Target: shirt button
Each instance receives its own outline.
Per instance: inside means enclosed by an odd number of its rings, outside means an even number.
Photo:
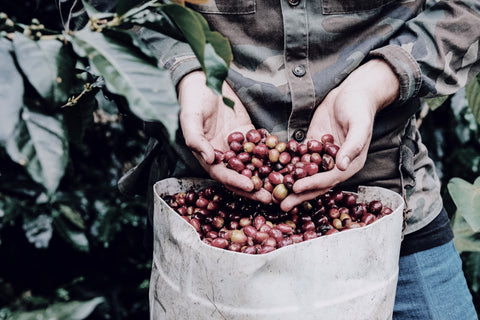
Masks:
[[[292,71],[295,76],[300,77],[304,76],[306,72],[306,70],[304,66],[302,65],[298,65],[294,67],[293,67]]]
[[[289,5],[293,6],[297,6],[300,2],[300,0],[288,0]]]
[[[305,131],[301,129],[298,129],[294,132],[293,137],[297,142],[302,142],[305,138]]]

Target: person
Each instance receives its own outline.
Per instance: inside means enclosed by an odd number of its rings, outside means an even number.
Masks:
[[[440,181],[415,123],[415,115],[421,104],[421,98],[452,94],[468,83],[480,70],[480,3],[476,0],[451,1],[441,0],[430,4],[423,0],[331,0],[327,1],[299,0],[211,0],[206,3],[190,6],[203,15],[213,30],[217,30],[230,41],[234,58],[222,93],[236,103],[233,109],[224,105],[221,97],[213,93],[205,84],[205,76],[188,45],[147,29],[141,29],[140,34],[146,44],[158,54],[159,60],[171,73],[172,80],[177,87],[181,109],[179,117],[183,138],[176,146],[178,161],[173,176],[207,175],[242,195],[263,202],[271,201],[271,195],[265,190],[254,191],[251,180],[214,162],[214,149],[227,150],[226,137],[232,131],[246,131],[252,128],[264,128],[284,141],[292,139],[301,142],[319,138],[323,133],[332,133],[339,146],[335,169],[296,181],[292,192],[279,205],[285,211],[334,187],[354,191],[358,185],[380,186],[400,193],[406,201],[406,224],[401,249],[399,276],[393,319],[478,319],[462,270],[461,261],[452,241],[453,235],[440,193]]]

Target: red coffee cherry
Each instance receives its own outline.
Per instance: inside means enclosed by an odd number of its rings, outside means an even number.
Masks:
[[[242,132],[236,131],[231,133],[230,133],[227,138],[227,139],[228,144],[230,144],[234,141],[241,143],[244,141],[245,137]]]

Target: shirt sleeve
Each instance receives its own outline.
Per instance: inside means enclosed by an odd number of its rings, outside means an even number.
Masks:
[[[392,68],[399,78],[400,82],[400,93],[399,100],[404,101],[414,96],[429,97],[452,94],[467,84],[480,70],[480,55],[479,51],[480,31],[480,1],[476,0],[452,1],[445,0],[438,1],[414,18],[410,20],[390,39],[388,44],[371,52],[369,57],[379,57],[385,60]]]
[[[169,71],[174,85],[176,86],[185,75],[193,71],[201,69],[201,67],[189,44],[175,39],[158,32],[145,28],[141,28],[138,33],[140,37],[154,53],[158,59],[161,67]]]

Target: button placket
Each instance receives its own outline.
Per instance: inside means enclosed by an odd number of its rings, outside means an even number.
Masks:
[[[294,132],[298,129],[304,130],[308,128],[315,101],[315,92],[312,79],[309,73],[308,64],[309,33],[308,18],[307,20],[308,11],[307,6],[309,1],[293,0],[281,1],[284,30],[285,50],[285,63],[292,104],[291,113],[288,122],[288,135],[294,139]],[[290,5],[290,1],[298,1],[298,5],[294,7]],[[302,140],[306,137],[296,136]]]

